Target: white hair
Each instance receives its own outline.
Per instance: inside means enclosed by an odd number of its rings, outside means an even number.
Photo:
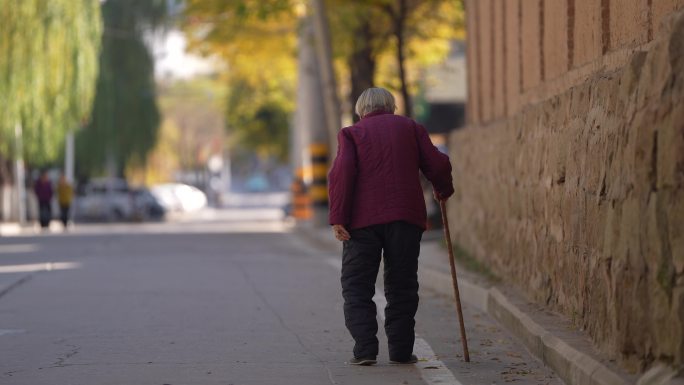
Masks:
[[[369,113],[376,111],[381,111],[390,113],[394,113],[396,109],[395,99],[391,93],[385,89],[373,87],[374,88],[369,88],[362,92],[357,101],[355,107],[356,114],[362,118]]]

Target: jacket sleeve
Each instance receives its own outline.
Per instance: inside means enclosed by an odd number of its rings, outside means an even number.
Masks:
[[[454,191],[451,173],[452,169],[449,158],[447,155],[439,151],[433,144],[430,139],[426,129],[421,124],[416,124],[416,131],[419,150],[419,165],[420,169],[427,179],[432,183],[433,187],[440,197],[445,199],[451,196]]]
[[[338,133],[338,151],[329,174],[329,201],[330,205],[329,218],[329,223],[332,225],[336,224],[347,225],[351,222],[352,206],[357,173],[356,147],[350,134],[347,130],[343,129]]]

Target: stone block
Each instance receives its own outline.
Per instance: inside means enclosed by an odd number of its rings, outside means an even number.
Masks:
[[[673,328],[672,339],[678,343],[678,346],[674,356],[674,362],[681,364],[684,360],[684,327],[680,327],[684,324],[684,285],[680,285],[673,290],[672,297],[672,304],[673,324],[681,326],[677,329]]]
[[[493,34],[495,27],[492,23],[493,15],[493,0],[477,0],[477,18],[478,22],[476,23],[478,39],[478,49],[479,61],[479,71],[480,87],[479,85],[481,120],[485,122],[492,120],[494,113],[493,103],[494,97],[494,65]]]
[[[503,1],[505,22],[506,26],[505,37],[506,63],[505,67],[506,69],[504,77],[506,88],[506,105],[509,116],[518,111],[519,105],[519,96],[521,92],[521,64],[522,58],[519,41],[521,30],[520,21],[518,13],[520,5],[519,4],[521,0],[508,0]]]
[[[521,39],[522,61],[522,81],[523,91],[533,88],[540,84],[542,79],[541,74],[541,54],[540,15],[539,2],[535,1],[520,1],[521,11]]]
[[[554,79],[568,71],[568,38],[567,34],[568,30],[568,0],[546,0],[544,3],[544,27],[543,32],[544,72],[544,80]]]
[[[669,326],[678,322],[670,304],[672,293],[667,293],[657,285],[652,285],[650,295],[651,301],[651,305],[649,321],[651,332],[653,354],[657,356],[672,356],[676,355],[681,343],[681,334],[674,330],[671,330]]]
[[[507,0],[493,0],[492,5],[493,46],[492,55],[494,66],[492,81],[493,85],[493,97],[492,101],[493,105],[493,118],[500,118],[504,116],[506,112],[505,97],[505,74],[506,54],[504,42],[504,5]]]
[[[580,66],[597,59],[601,56],[602,52],[601,13],[601,2],[594,0],[575,0],[575,18],[574,35],[573,66]]]
[[[663,32],[663,28],[665,19],[675,11],[684,8],[684,0],[652,0],[651,10],[652,14],[652,27],[654,34],[658,34]]]
[[[609,10],[610,16],[610,37],[609,50],[613,50],[621,48],[633,47],[648,42],[649,18],[649,0],[632,0],[628,1],[611,1]]]
[[[467,42],[466,51],[466,55],[468,78],[467,84],[468,90],[468,98],[466,106],[467,110],[467,120],[469,124],[475,124],[481,122],[480,110],[480,93],[482,88],[480,80],[479,68],[480,66],[479,57],[477,53],[479,46],[478,24],[476,7],[478,6],[478,2],[473,0],[466,0],[465,6],[467,11],[466,18],[466,36]]]

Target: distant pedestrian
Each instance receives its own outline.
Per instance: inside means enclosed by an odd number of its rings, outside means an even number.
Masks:
[[[34,191],[38,201],[39,207],[39,220],[41,228],[46,229],[48,228],[52,216],[51,203],[53,195],[53,190],[52,185],[48,177],[47,171],[42,171],[39,178],[35,183],[34,187]]]
[[[435,199],[445,200],[453,194],[451,166],[448,156],[440,152],[432,143],[425,128],[409,118],[393,114],[396,109],[394,98],[387,90],[380,88],[369,88],[360,95],[355,108],[361,120],[352,126],[344,128],[338,134],[338,152],[329,175],[330,223],[337,239],[343,242],[342,269],[341,280],[344,305],[345,324],[355,341],[354,356],[348,363],[356,365],[375,365],[378,352],[376,309],[373,299],[380,260],[384,257],[384,280],[387,303],[385,310],[385,330],[388,340],[390,362],[398,364],[416,363],[417,357],[413,354],[415,317],[418,305],[418,287],[417,272],[421,238],[426,226],[426,209],[419,176],[419,170],[433,184]]]
[[[57,193],[60,210],[60,218],[63,225],[66,230],[69,220],[70,209],[73,199],[73,189],[72,185],[68,181],[63,173],[60,177],[57,188]]]

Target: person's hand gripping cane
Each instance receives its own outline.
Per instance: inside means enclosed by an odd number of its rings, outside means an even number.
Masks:
[[[336,238],[340,241],[346,241],[351,239],[349,232],[346,229],[343,225],[342,225],[337,224],[332,226],[332,229]]]

